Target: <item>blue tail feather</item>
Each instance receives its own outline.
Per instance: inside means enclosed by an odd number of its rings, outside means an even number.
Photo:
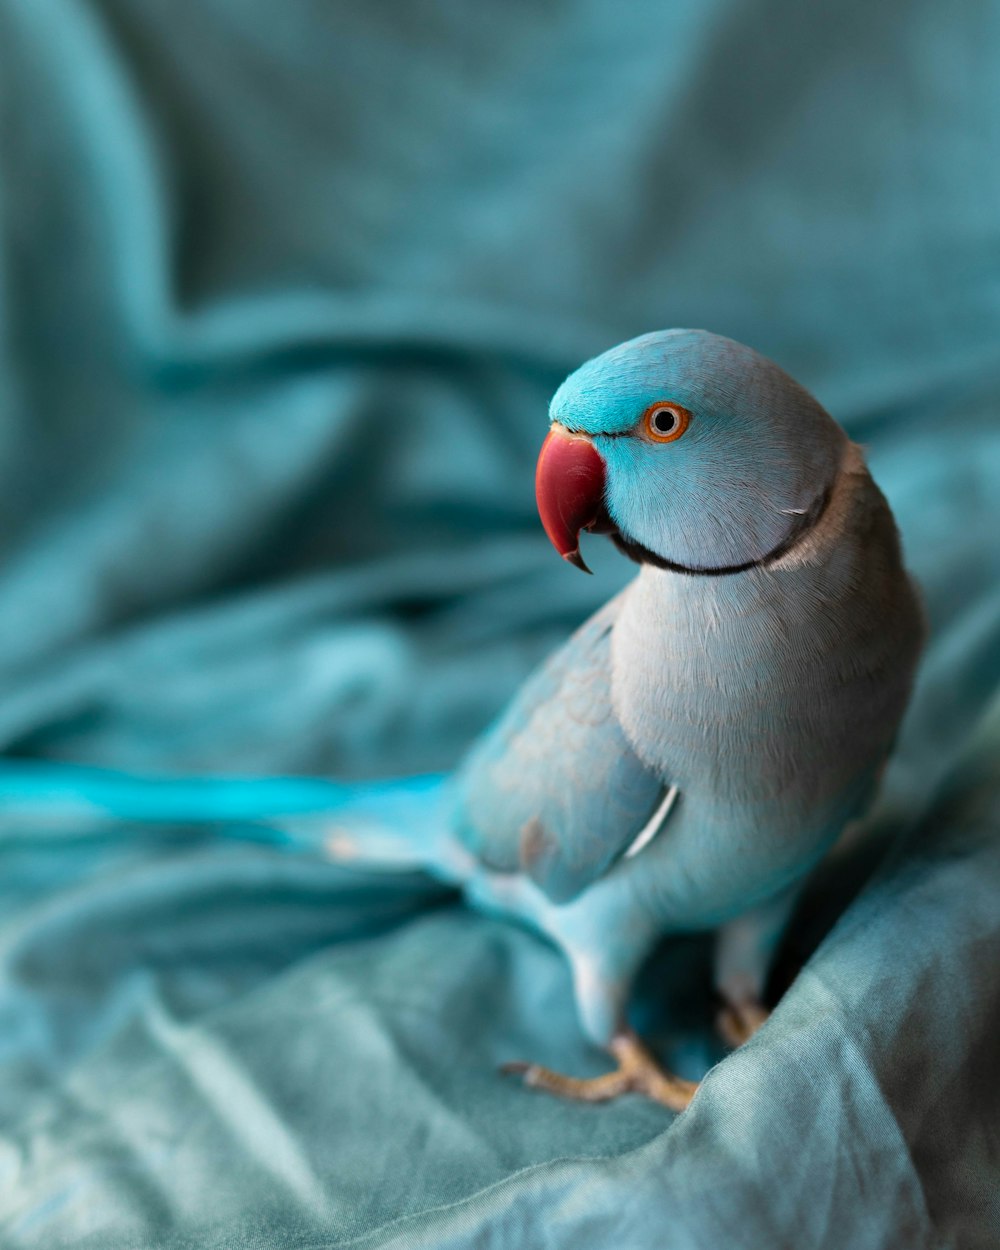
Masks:
[[[373,867],[426,869],[450,880],[455,879],[455,854],[448,832],[449,778],[438,774],[354,783],[307,777],[246,778],[144,777],[96,768],[28,761],[0,761],[0,836],[103,833],[112,825],[211,825],[227,836],[269,841],[322,852],[344,862]]]

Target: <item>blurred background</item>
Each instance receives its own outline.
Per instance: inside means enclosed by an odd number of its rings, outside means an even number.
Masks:
[[[449,769],[540,658],[634,572],[605,542],[590,540],[591,580],[554,556],[534,513],[533,469],[554,387],[586,357],[650,328],[700,326],[747,342],[803,381],[862,444],[895,512],[932,621],[932,642],[883,805],[897,829],[917,819],[994,702],[1000,674],[1000,437],[1000,9],[988,4],[707,0],[686,4],[438,3],[369,5],[311,0],[0,0],[0,750],[9,767],[91,765],[160,777],[300,774],[353,779]],[[10,1245],[166,1245],[255,1219],[313,1246],[319,1226],[352,1236],[468,1195],[556,1154],[631,1149],[663,1128],[649,1108],[609,1111],[600,1143],[578,1108],[492,1112],[490,1142],[429,1146],[421,1179],[374,1197],[332,1124],[390,1124],[403,1160],[427,1131],[419,1094],[384,1077],[382,1107],[300,1109],[316,1092],[347,1098],[324,1065],[373,1017],[450,1115],[490,1097],[491,1061],[538,1050],[525,1001],[545,1004],[578,1049],[563,969],[525,935],[461,929],[467,966],[442,999],[475,1036],[486,1013],[513,1037],[505,1052],[468,1058],[482,1087],[435,1085],[446,1044],[367,1004],[435,966],[433,950],[456,951],[455,929],[384,952],[351,942],[430,906],[428,892],[346,889],[336,870],[169,823],[86,839],[57,815],[11,828],[0,845],[0,1009],[7,1066],[0,1107],[18,1182],[1,1215]],[[268,1091],[272,1120],[232,1091],[224,1116],[201,1085],[190,1103],[162,1075],[165,1054],[191,1056],[193,1030],[248,1030],[234,1054],[276,1055],[297,1018],[299,1088]],[[329,984],[368,1003],[344,1026]],[[285,1128],[283,1164],[248,1145]],[[154,1122],[164,1154],[153,1160],[136,1125]]]
[[[287,3],[7,0],[0,7],[3,106],[2,567],[0,574],[0,742],[9,754],[89,761],[137,770],[395,772],[448,767],[539,656],[632,572],[593,542],[600,575],[590,583],[552,557],[534,515],[532,472],[552,390],[583,358],[649,328],[696,325],[749,342],[809,385],[891,476],[899,467],[877,439],[891,417],[925,422],[934,446],[947,438],[950,408],[995,385],[998,363],[1000,167],[991,6],[945,15],[938,6],[749,4],[646,5],[619,22],[602,5],[365,6],[298,0]],[[920,568],[950,536],[933,523],[940,468],[931,454],[904,486],[923,501],[905,514],[908,555]],[[970,464],[962,490],[981,490]]]

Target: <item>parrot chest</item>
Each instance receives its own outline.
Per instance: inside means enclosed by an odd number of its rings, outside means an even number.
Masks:
[[[646,569],[632,585],[612,637],[612,694],[617,714],[634,749],[650,768],[685,792],[739,805],[770,802],[796,793],[811,803],[875,766],[887,750],[905,695],[906,682],[891,680],[888,649],[896,644],[890,622],[874,622],[864,603],[762,574],[740,580],[685,577]]]

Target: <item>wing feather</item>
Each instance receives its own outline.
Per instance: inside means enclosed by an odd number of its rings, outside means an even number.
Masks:
[[[481,740],[461,770],[459,834],[467,847],[486,865],[502,872],[524,871],[555,901],[568,901],[592,882],[631,844],[660,805],[666,784],[640,761],[629,746],[612,706],[610,636],[622,602],[619,595],[594,615],[534,675],[494,727]]]

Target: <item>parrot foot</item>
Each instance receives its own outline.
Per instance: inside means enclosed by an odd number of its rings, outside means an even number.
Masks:
[[[716,1022],[718,1030],[723,1040],[730,1048],[735,1049],[747,1042],[766,1021],[770,1014],[769,1010],[756,1001],[737,1003],[727,1003],[717,1015]]]
[[[533,1063],[515,1062],[502,1065],[501,1071],[506,1074],[520,1074],[526,1086],[543,1090],[558,1097],[587,1102],[606,1102],[628,1093],[638,1093],[676,1112],[686,1109],[698,1087],[698,1083],[683,1079],[665,1071],[637,1036],[630,1031],[622,1031],[613,1038],[608,1048],[619,1064],[614,1071],[592,1078],[573,1078]]]

